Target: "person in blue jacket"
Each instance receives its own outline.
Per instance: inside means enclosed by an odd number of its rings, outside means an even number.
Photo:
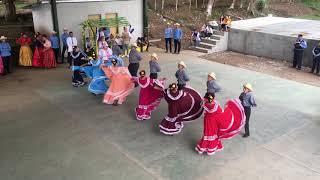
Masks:
[[[6,41],[7,37],[3,36],[1,36],[0,39],[0,56],[1,56],[3,60],[4,72],[3,74],[11,73],[10,68],[10,59],[12,54],[11,53],[11,47],[9,43],[7,42]]]
[[[295,42],[294,47],[294,53],[293,64],[293,68],[298,68],[296,69],[301,70],[301,67],[303,63],[303,57],[304,49],[308,48],[307,47],[307,43],[304,39],[302,34],[299,34],[298,37]]]
[[[316,71],[316,72],[319,76],[320,74],[319,75],[320,69],[320,41],[317,46],[314,47],[312,52],[313,54],[313,64],[312,68],[311,73],[314,73],[315,69]]]
[[[174,53],[180,54],[178,53],[180,53],[181,45],[181,41],[183,37],[183,32],[181,28],[180,29],[180,25],[181,24],[177,23],[174,25],[176,26],[174,30]]]

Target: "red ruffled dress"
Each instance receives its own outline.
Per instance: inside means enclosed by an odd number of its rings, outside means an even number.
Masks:
[[[217,104],[218,103],[210,104],[206,103],[204,107],[205,111],[206,111],[204,119],[204,133],[202,138],[196,147],[196,151],[201,154],[206,151],[208,155],[212,155],[216,152],[223,149],[221,142],[221,140],[225,139],[229,139],[238,134],[245,124],[245,117],[244,110],[239,99],[230,99],[227,103],[223,112],[221,109]]]
[[[54,68],[56,67],[56,63],[55,56],[53,49],[51,47],[51,42],[49,40],[45,40],[43,54],[43,67],[48,68]]]
[[[204,108],[204,124],[203,135],[201,139],[195,148],[197,152],[201,154],[206,151],[208,155],[213,155],[216,151],[224,149],[223,148],[223,147],[220,140],[218,136],[218,130],[217,115],[222,113],[222,109],[217,102],[208,103],[210,102],[205,102],[203,106]]]
[[[181,90],[180,90],[175,93],[171,93],[169,89],[164,90],[164,97],[168,104],[168,115],[163,119],[159,125],[160,131],[161,132],[168,135],[171,135],[180,133],[183,127],[183,122],[195,120],[199,118],[202,114],[203,110],[202,103],[202,98],[200,94],[195,90],[188,86],[187,86]]]
[[[40,40],[36,40],[35,44],[35,48],[33,56],[32,66],[35,67],[43,67],[43,54],[44,56],[43,50],[44,50],[42,42]]]
[[[230,99],[232,100],[228,100],[225,107],[224,112],[218,115],[217,118],[218,127],[219,127],[218,135],[220,139],[229,139],[238,134],[243,127],[244,127],[245,123],[246,115],[245,117],[244,109],[239,99]]]
[[[139,103],[135,110],[137,120],[147,120],[151,118],[151,112],[155,110],[159,105],[163,96],[163,92],[160,90],[154,88],[155,85],[161,87],[165,86],[164,85],[164,80],[152,79],[148,77],[144,78],[136,78],[135,81],[139,83],[140,88]]]

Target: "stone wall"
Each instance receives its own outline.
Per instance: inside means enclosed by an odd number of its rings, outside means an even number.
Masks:
[[[291,37],[287,36],[271,34],[260,32],[249,31],[237,29],[233,29],[229,34],[228,48],[229,50],[246,54],[264,57],[277,59],[284,60],[291,62],[293,61],[293,45],[296,39],[295,37]],[[304,52],[304,56],[303,65],[308,67],[312,66],[312,61],[313,57],[312,52],[313,47],[317,44],[318,40],[307,39],[308,44],[308,48]]]

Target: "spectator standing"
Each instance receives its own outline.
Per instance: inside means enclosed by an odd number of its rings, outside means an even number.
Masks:
[[[293,64],[293,68],[297,68],[298,70],[302,70],[301,69],[303,58],[304,49],[308,48],[307,47],[307,42],[303,39],[303,35],[301,34],[299,34],[298,37],[295,42],[294,47],[294,55]]]
[[[3,62],[4,70],[3,76],[4,75],[8,73],[11,73],[10,68],[10,59],[12,54],[11,53],[11,47],[9,43],[7,42],[6,41],[7,37],[3,36],[1,36],[0,39],[0,54],[2,58]]]
[[[124,26],[122,35],[123,43],[123,50],[125,55],[128,56],[129,52],[130,36],[130,34],[127,28],[125,27]]]
[[[68,62],[71,67],[72,60],[71,58],[71,54],[73,51],[74,47],[77,47],[77,40],[74,36],[73,38],[73,32],[69,32],[69,38],[68,36],[66,43],[67,41],[68,53]]]
[[[61,63],[64,63],[65,52],[67,51],[68,53],[67,48],[68,50],[67,41],[68,36],[69,38],[68,29],[64,28],[63,30],[63,34],[61,35],[62,45],[63,45],[62,48]]]
[[[166,53],[168,53],[168,45],[169,47],[170,53],[172,53],[172,42],[173,34],[173,30],[170,25],[170,23],[167,23],[167,27],[165,29],[164,33],[165,39]]]
[[[320,74],[319,75],[320,67],[320,41],[319,44],[313,48],[313,52],[312,50],[313,56],[313,64],[312,68],[311,73],[314,73],[315,69],[316,71],[316,72],[319,76]]]
[[[59,43],[59,39],[56,34],[57,34],[54,30],[51,34],[51,36],[49,37],[51,44],[51,48],[53,49],[55,57],[56,63],[58,63],[59,51],[60,53],[59,48],[60,48]]]
[[[180,25],[181,24],[177,23],[174,25],[176,26],[174,32],[174,53],[175,53],[179,54],[180,52],[181,46],[181,42],[183,35],[182,28],[181,30]]]

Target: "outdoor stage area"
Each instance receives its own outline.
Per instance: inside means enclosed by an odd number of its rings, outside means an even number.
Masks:
[[[174,81],[174,75],[178,60],[184,60],[188,67],[188,72],[191,78],[190,85],[204,93],[207,73],[214,70],[223,91],[217,95],[217,99],[223,107],[227,99],[238,97],[242,89],[242,84],[248,82],[253,84],[258,107],[253,109],[251,120],[251,137],[246,139],[238,135],[233,139],[224,141],[224,150],[210,157],[205,155],[199,155],[195,152],[194,148],[202,133],[203,119],[188,123],[180,134],[173,136],[165,136],[159,132],[158,124],[167,113],[167,104],[163,100],[161,106],[152,114],[152,119],[144,122],[136,122],[134,110],[138,99],[138,89],[131,95],[123,105],[115,107],[101,103],[102,96],[97,97],[87,92],[87,87],[75,88],[71,86],[71,72],[64,66],[52,70],[30,69],[18,69],[14,74],[0,78],[0,180],[11,180],[142,180],[161,179],[184,180],[284,180],[320,180],[320,125],[319,96],[320,88],[247,70],[212,62],[188,55],[184,51],[181,55],[165,54],[152,47],[152,51],[158,52],[163,71],[160,75],[168,77],[168,83]],[[148,53],[146,53],[142,68],[147,66]]]
[[[313,57],[312,52],[313,47],[320,41],[320,21],[300,19],[276,17],[264,17],[262,18],[258,18],[239,21],[234,21],[232,24],[232,30],[229,34],[228,50],[258,56],[283,60],[292,61],[293,57],[293,45],[298,35],[299,34],[303,34],[308,43],[308,47],[305,51],[303,64],[306,66],[311,66]]]

